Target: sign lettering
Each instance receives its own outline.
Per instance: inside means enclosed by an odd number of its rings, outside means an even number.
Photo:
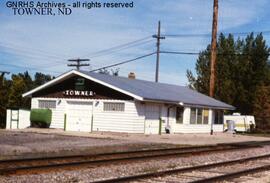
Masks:
[[[95,94],[95,92],[91,91],[86,91],[72,90],[67,90],[63,92],[64,95],[69,96],[94,96]]]

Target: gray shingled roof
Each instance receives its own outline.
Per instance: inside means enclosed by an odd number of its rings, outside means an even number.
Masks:
[[[136,79],[130,79],[122,77],[116,76],[112,76],[103,74],[93,73],[94,72],[78,71],[80,72],[94,78],[129,92],[133,94],[141,97],[145,100],[161,101],[166,102],[174,103],[178,103],[182,102],[184,105],[193,106],[198,106],[216,108],[225,109],[229,109],[233,110],[235,108],[230,105],[212,98],[197,92],[188,88],[188,87],[169,84],[159,83]]]

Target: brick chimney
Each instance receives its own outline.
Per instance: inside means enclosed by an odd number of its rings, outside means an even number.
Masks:
[[[136,77],[134,72],[131,72],[128,74],[128,78],[131,79],[136,79]]]

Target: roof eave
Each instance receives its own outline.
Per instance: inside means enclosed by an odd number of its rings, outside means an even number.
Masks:
[[[237,109],[233,106],[227,106],[229,107],[221,106],[205,105],[194,104],[181,102],[182,101],[176,101],[160,100],[148,99],[144,98],[143,101],[148,102],[163,103],[172,104],[184,106],[189,107],[207,108],[215,109],[230,110],[234,110]]]
[[[38,87],[27,92],[22,95],[22,97],[31,97],[33,93],[34,93],[52,85],[58,81],[67,77],[72,74],[75,74],[83,77],[98,83],[108,87],[117,91],[123,93],[136,99],[140,101],[144,100],[143,99],[143,97],[136,95],[130,92],[124,90],[102,81],[92,77],[88,75],[83,73],[76,70],[72,70],[70,71],[65,73],[50,81]]]

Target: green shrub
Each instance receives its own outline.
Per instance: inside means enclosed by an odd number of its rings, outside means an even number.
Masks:
[[[32,109],[30,115],[31,127],[33,127],[48,128],[50,126],[52,117],[52,111],[49,109]]]

